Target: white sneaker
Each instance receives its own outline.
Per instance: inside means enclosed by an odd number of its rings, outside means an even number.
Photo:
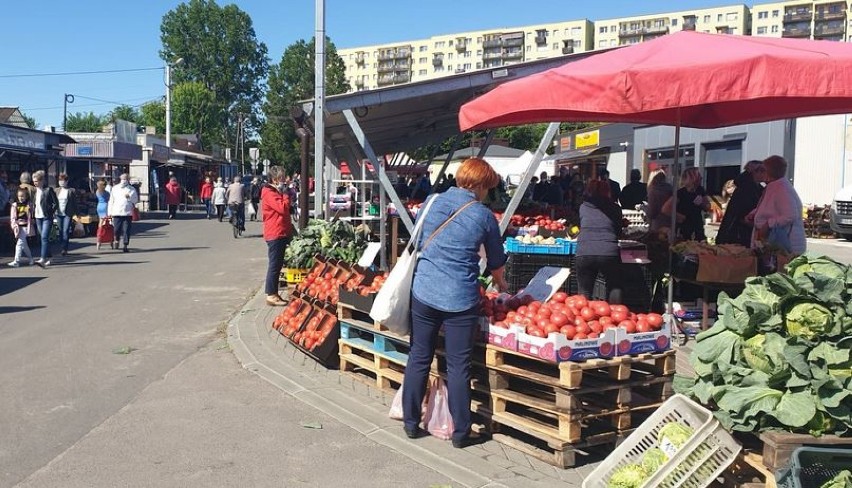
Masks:
[[[13,261],[7,264],[9,265],[7,266],[11,267],[16,268],[20,266],[20,263],[16,261]]]
[[[50,258],[42,262],[42,266],[46,266],[45,267],[51,264]]]

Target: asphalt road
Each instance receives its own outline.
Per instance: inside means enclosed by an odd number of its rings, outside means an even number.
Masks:
[[[828,256],[840,262],[852,265],[852,242],[842,239],[808,239],[807,250],[810,253]]]
[[[0,487],[21,486],[307,486],[350,485],[355,480],[376,480],[369,486],[428,486],[446,481],[443,476],[384,448],[293,399],[239,367],[219,333],[228,319],[262,284],[266,263],[265,244],[259,236],[259,225],[250,223],[246,238],[234,239],[227,224],[183,216],[177,221],[147,220],[136,224],[129,254],[94,248],[92,239],[77,241],[66,259],[57,258],[48,269],[32,268],[0,268],[0,392]],[[305,428],[319,423],[323,429]]]

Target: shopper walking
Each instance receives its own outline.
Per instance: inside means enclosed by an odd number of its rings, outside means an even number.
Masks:
[[[630,176],[630,183],[625,186],[622,190],[619,199],[622,209],[629,210],[636,210],[636,207],[644,202],[648,200],[648,189],[646,185],[641,182],[641,171],[637,169],[632,169]]]
[[[210,177],[205,177],[204,182],[200,189],[200,197],[205,207],[206,213],[206,218],[210,220],[212,213],[212,196],[214,188]]]
[[[753,160],[746,164],[743,172],[735,178],[734,183],[735,189],[731,195],[726,207],[716,238],[716,244],[727,244],[736,243],[750,248],[753,231],[753,222],[747,220],[748,215],[756,208],[764,191],[761,185],[766,176],[766,171],[761,161]]]
[[[99,219],[104,219],[108,217],[108,206],[110,198],[110,193],[106,189],[106,181],[102,179],[96,182],[97,189],[95,193],[97,200],[97,212]]]
[[[457,186],[432,197],[429,209],[418,213],[418,221],[422,220],[422,233],[418,245],[420,256],[413,279],[411,305],[410,355],[405,370],[403,392],[404,430],[409,439],[425,434],[420,427],[422,403],[426,393],[426,386],[439,332],[443,327],[448,371],[448,402],[454,426],[452,441],[454,447],[462,448],[476,442],[470,431],[470,365],[474,334],[478,327],[480,314],[479,251],[484,246],[486,252],[487,264],[496,287],[502,291],[508,288],[504,280],[505,255],[498,224],[492,212],[481,203],[491,189],[498,185],[500,177],[484,159],[471,158],[466,160],[456,174]]]
[[[786,176],[788,164],[784,158],[778,155],[769,157],[762,162],[766,172],[767,184],[757,208],[749,216],[749,220],[753,222],[754,230],[752,245],[756,247],[764,243],[781,249],[792,255],[799,255],[805,253],[807,245],[802,214],[803,207],[799,196]]]
[[[68,186],[68,176],[64,173],[60,173],[57,178],[58,186],[55,191],[57,196],[58,205],[56,215],[60,236],[61,256],[67,255],[71,233],[73,229],[73,221],[77,216],[77,194],[75,190]]]
[[[245,200],[246,195],[245,188],[240,176],[234,176],[233,183],[229,185],[226,191],[227,204],[233,215],[236,219],[236,224],[241,231],[245,230],[244,224],[245,218]]]
[[[36,192],[36,187],[32,183],[32,175],[28,172],[21,172],[19,179],[20,183],[19,188],[26,189],[29,193],[29,201],[33,203],[35,202]]]
[[[588,183],[585,199],[579,210],[580,222],[580,231],[577,239],[576,268],[579,293],[592,300],[592,293],[598,273],[604,276],[609,291],[608,302],[618,304],[622,303],[621,278],[623,272],[618,241],[622,230],[622,209],[613,202],[610,194],[611,188],[607,180],[593,180]]]
[[[258,219],[258,213],[260,210],[260,196],[262,187],[260,181],[258,177],[254,177],[251,183],[249,192],[250,200],[252,208],[250,212],[249,211],[250,220],[254,221]]]
[[[268,247],[268,266],[265,283],[266,303],[271,306],[283,306],[287,303],[279,294],[279,281],[284,259],[284,253],[293,233],[293,227],[290,212],[290,198],[283,190],[284,178],[284,170],[278,166],[271,166],[268,171],[269,183],[264,186],[261,191],[261,214],[263,221],[263,235]]]
[[[699,169],[692,167],[685,170],[681,177],[681,187],[677,193],[677,206],[673,209],[674,200],[670,199],[664,206],[662,212],[670,217],[673,210],[677,212],[677,233],[680,238],[685,240],[706,241],[706,237],[704,229],[705,223],[703,212],[710,210],[710,203],[705,190],[701,185],[702,177]]]
[[[14,260],[7,265],[14,267],[18,267],[23,263],[22,258],[26,256],[28,265],[33,265],[33,259],[27,241],[28,236],[33,232],[32,226],[33,208],[29,196],[29,192],[24,188],[17,189],[16,201],[11,205],[10,222],[13,234],[16,241]]]
[[[127,253],[130,239],[133,210],[138,202],[138,194],[134,187],[129,184],[127,174],[122,174],[119,179],[119,184],[113,188],[110,197],[108,208],[108,212],[109,216],[112,220],[115,231],[115,247],[117,250],[123,239],[123,252]]]
[[[174,219],[176,216],[177,208],[180,202],[181,189],[180,185],[177,181],[176,177],[172,176],[169,181],[165,186],[165,200],[168,210],[168,219]]]
[[[214,186],[211,199],[214,206],[215,206],[218,219],[219,222],[222,222],[225,209],[227,202],[226,195],[226,191],[221,181],[217,181]]]
[[[648,184],[648,190],[647,194],[648,204],[646,213],[649,223],[649,230],[653,232],[671,228],[671,216],[663,213],[663,207],[669,200],[674,192],[672,185],[667,182],[666,174],[663,169],[657,169],[651,173]]]
[[[45,172],[40,170],[34,173],[32,176],[33,185],[36,189],[34,202],[34,214],[37,228],[41,241],[40,258],[35,262],[42,266],[49,266],[52,255],[50,249],[50,235],[58,205],[57,196],[53,189],[47,185]]]

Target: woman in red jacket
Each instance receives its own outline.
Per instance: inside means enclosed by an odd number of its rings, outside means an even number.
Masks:
[[[204,182],[201,186],[200,191],[200,197],[205,206],[206,210],[206,215],[207,219],[211,219],[211,209],[212,211],[211,201],[213,190],[213,185],[210,177],[205,177]]]
[[[279,281],[284,259],[284,253],[293,231],[293,226],[290,213],[290,201],[288,195],[281,190],[284,179],[284,170],[278,166],[271,166],[268,171],[269,183],[264,186],[261,191],[261,211],[263,222],[263,235],[268,247],[268,257],[269,261],[265,284],[266,304],[273,306],[282,306],[288,303],[279,296]]]
[[[181,189],[179,184],[173,175],[165,186],[165,202],[168,208],[168,218],[173,219],[175,218],[178,205],[180,201],[180,193]]]

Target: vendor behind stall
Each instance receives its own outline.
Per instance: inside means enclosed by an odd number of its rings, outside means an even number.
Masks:
[[[725,210],[716,239],[716,244],[740,244],[746,247],[750,247],[753,230],[752,224],[746,218],[757,206],[763,192],[763,188],[760,183],[765,179],[765,169],[761,161],[753,160],[746,164],[743,172],[734,181],[735,190],[731,195]]]
[[[610,290],[609,303],[619,304],[622,302],[620,281],[622,272],[622,265],[618,240],[621,233],[623,216],[621,208],[611,201],[609,182],[605,180],[593,180],[588,183],[585,200],[579,209],[580,221],[580,232],[577,239],[576,268],[579,293],[591,299],[593,290],[598,273],[602,274]]]

